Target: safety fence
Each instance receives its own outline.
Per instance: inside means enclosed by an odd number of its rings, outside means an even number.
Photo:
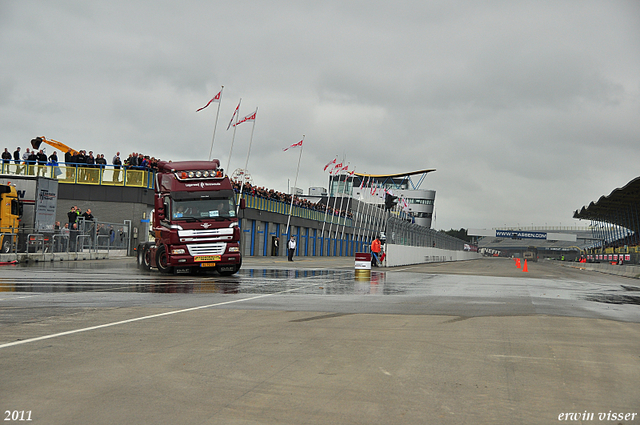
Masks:
[[[118,250],[129,250],[131,230],[129,223],[112,223],[96,221],[89,221],[81,219],[70,228],[66,227],[56,229],[52,232],[37,231],[32,228],[21,228],[17,231],[4,231],[0,233],[1,253],[57,253],[92,252]]]
[[[387,223],[387,231],[386,236],[388,244],[422,247],[430,247],[456,251],[463,251],[468,245],[465,241],[448,235],[444,233],[418,225],[410,223],[395,217],[390,217]]]

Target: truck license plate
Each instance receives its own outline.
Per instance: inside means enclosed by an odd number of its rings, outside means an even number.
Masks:
[[[195,256],[194,259],[195,262],[210,261],[220,261],[222,257],[218,256]]]
[[[217,264],[212,262],[210,263],[200,263],[200,267],[215,267],[216,265]]]

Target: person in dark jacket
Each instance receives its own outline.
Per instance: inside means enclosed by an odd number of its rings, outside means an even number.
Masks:
[[[38,167],[38,173],[36,174],[44,176],[46,175],[46,173],[47,155],[44,153],[42,149],[36,154],[36,156]]]

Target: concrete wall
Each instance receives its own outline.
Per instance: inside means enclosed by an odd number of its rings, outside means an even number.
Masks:
[[[481,258],[481,255],[476,252],[458,251],[435,248],[398,245],[392,244],[385,244],[387,266],[391,267],[396,266],[437,262],[455,261],[477,259]]]
[[[640,278],[640,266],[636,265],[614,265],[607,263],[586,263],[564,262],[557,262],[564,266],[594,271],[633,278],[637,279]]]

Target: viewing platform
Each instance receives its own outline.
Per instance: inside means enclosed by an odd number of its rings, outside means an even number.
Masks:
[[[48,165],[26,164],[3,163],[1,169],[1,174],[8,174],[37,177],[45,177],[55,179],[60,183],[72,184],[95,185],[130,187],[153,189],[155,173],[153,171],[133,168],[122,167],[118,169],[113,166],[96,165],[91,167],[80,164],[70,164]]]

